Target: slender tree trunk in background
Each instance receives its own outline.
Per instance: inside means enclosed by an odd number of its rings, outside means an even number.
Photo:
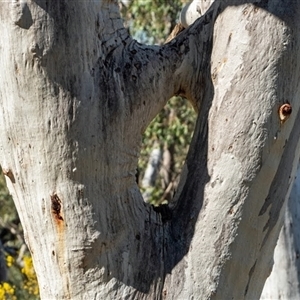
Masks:
[[[261,300],[278,299],[284,299],[295,300],[300,299],[300,285],[299,287],[300,265],[299,257],[300,255],[300,208],[299,204],[300,194],[300,167],[298,166],[297,176],[288,202],[284,217],[284,224],[279,236],[279,238],[274,253],[274,263],[272,271],[266,282],[261,296]]]
[[[7,279],[7,270],[5,257],[4,252],[4,248],[0,239],[0,283],[1,283]]]
[[[145,190],[143,193],[143,197],[144,201],[149,202],[151,198],[151,193],[155,184],[160,167],[162,158],[162,151],[159,146],[160,145],[154,145],[150,155],[146,170],[142,180],[141,185]]]
[[[299,1],[256,1],[256,5],[240,0],[216,1],[206,14],[169,43],[161,47],[140,45],[131,38],[123,27],[117,4],[113,1],[57,1],[35,0],[26,2],[0,2],[0,64],[2,68],[0,75],[0,162],[20,216],[27,242],[33,257],[42,299],[258,299],[272,264],[272,254],[282,223],[282,207],[289,194],[296,168],[295,157],[299,157],[299,94],[300,60]],[[144,202],[135,180],[135,175],[142,133],[170,97],[176,93],[187,97],[199,112],[194,136],[176,196],[167,214],[158,212]],[[277,110],[285,104],[281,120]]]

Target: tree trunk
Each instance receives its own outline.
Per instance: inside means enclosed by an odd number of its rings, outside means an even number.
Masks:
[[[0,284],[7,279],[7,270],[5,257],[4,252],[4,248],[0,239]]]
[[[132,39],[123,27],[117,3],[113,0],[85,1],[58,1],[35,0],[26,2],[0,2],[0,63],[3,70],[0,75],[0,161],[24,228],[25,237],[33,257],[42,299],[258,299],[272,264],[272,255],[282,222],[282,207],[289,193],[296,167],[294,158],[299,156],[299,91],[300,62],[299,1],[261,0],[255,5],[236,0],[215,1],[207,13],[172,41],[162,47],[141,45]],[[135,175],[142,133],[170,97],[176,93],[187,97],[199,112],[195,132],[177,193],[167,212],[156,210],[144,202],[135,180]],[[285,104],[280,115],[278,109]]]
[[[300,251],[300,235],[299,237],[300,229],[299,210],[300,188],[300,166],[298,166],[297,176],[293,187],[290,196],[285,213],[284,221],[274,253],[274,263],[271,274],[266,281],[260,300],[279,299],[284,299],[295,300],[300,299],[300,287],[299,283],[300,267],[299,257]]]

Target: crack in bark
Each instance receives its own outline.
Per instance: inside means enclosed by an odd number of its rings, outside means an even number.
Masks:
[[[257,260],[256,260],[254,264],[251,268],[249,272],[249,276],[247,285],[245,289],[244,296],[246,296],[248,291],[249,286],[252,276],[252,275],[254,272],[256,266]]]

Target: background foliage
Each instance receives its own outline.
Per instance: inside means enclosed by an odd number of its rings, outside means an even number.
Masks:
[[[39,299],[39,294],[37,281],[29,251],[26,246],[23,236],[21,224],[11,197],[7,189],[3,175],[1,173],[0,180],[0,237],[3,247],[4,248],[0,249],[2,258],[4,258],[6,263],[8,274],[6,281],[0,283],[0,299],[10,299],[14,300],[25,299],[31,300],[35,299]]]
[[[156,205],[170,201],[178,184],[180,172],[184,163],[193,131],[196,115],[192,107],[186,100],[179,97],[173,97],[145,131],[143,138],[143,146],[141,152],[138,169],[139,184],[145,200]],[[123,0],[121,8],[126,24],[130,29],[131,34],[140,42],[145,43],[163,44],[177,23],[182,7],[189,1],[183,0],[175,0],[171,1],[159,0],[137,0],[127,1]],[[159,149],[161,153],[161,157],[159,162],[151,160],[154,149]],[[147,166],[152,168],[153,176],[150,182],[145,179],[145,172]]]
[[[126,0],[121,2],[121,11],[124,17],[125,23],[130,29],[132,35],[141,42],[151,44],[162,44],[166,39],[176,24],[183,5],[188,1],[182,0],[174,0],[170,1],[166,0]]]
[[[157,204],[170,200],[176,188],[192,134],[195,121],[195,113],[186,100],[179,97],[173,97],[161,112],[153,121],[144,134],[142,148],[138,168],[139,172],[138,179],[141,189],[147,197],[147,201]],[[39,299],[38,285],[30,255],[24,241],[21,224],[11,198],[5,186],[4,178],[0,175],[0,240],[4,246],[0,251],[5,260],[8,272],[8,276],[6,282],[0,282],[0,299]],[[122,0],[120,6],[125,24],[129,28],[132,35],[141,42],[151,44],[163,44],[175,26],[182,7],[186,1],[182,0],[167,1],[163,0]],[[142,182],[149,162],[149,158],[155,148],[160,150],[162,159],[153,167],[156,171],[152,185],[143,186]]]

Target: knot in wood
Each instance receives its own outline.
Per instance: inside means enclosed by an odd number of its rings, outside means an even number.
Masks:
[[[61,201],[57,195],[58,194],[53,194],[55,195],[51,195],[51,206],[52,212],[54,215],[56,219],[63,221],[63,217],[61,215]]]
[[[290,104],[288,103],[286,103],[281,106],[280,105],[279,112],[279,116],[281,123],[284,123],[290,116],[292,112],[292,108]]]
[[[7,168],[3,168],[2,171],[4,175],[8,177],[11,181],[13,183],[15,183],[15,178],[11,169]]]

